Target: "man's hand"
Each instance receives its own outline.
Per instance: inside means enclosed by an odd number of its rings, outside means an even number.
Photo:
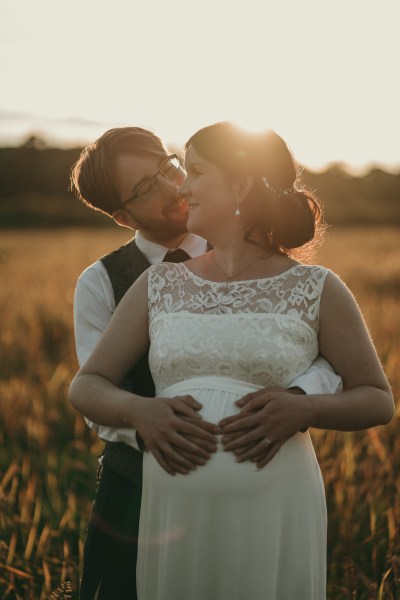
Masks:
[[[240,413],[222,420],[219,424],[222,429],[223,436],[222,440],[225,451],[233,451],[239,462],[250,460],[256,463],[257,468],[261,468],[271,461],[284,443],[299,431],[307,428],[308,416],[310,408],[309,402],[300,388],[287,389],[276,387],[274,388],[265,388],[245,396],[235,403],[241,408]]]
[[[205,464],[213,452],[217,451],[217,441],[216,434],[221,432],[220,426],[204,421],[198,412],[203,406],[191,396],[179,396],[171,398],[145,398],[140,407],[139,418],[137,429],[147,448],[154,456],[158,462],[169,474],[173,475],[177,473],[186,474],[197,467]]]

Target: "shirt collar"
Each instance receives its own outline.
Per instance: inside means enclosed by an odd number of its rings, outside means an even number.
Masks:
[[[166,254],[169,250],[174,250],[177,248],[168,248],[156,243],[150,241],[143,237],[143,236],[138,229],[135,236],[136,245],[144,255],[150,264],[157,264],[162,262]],[[180,245],[178,247],[185,251],[193,258],[199,256],[205,253],[207,248],[207,241],[193,233],[188,233]]]

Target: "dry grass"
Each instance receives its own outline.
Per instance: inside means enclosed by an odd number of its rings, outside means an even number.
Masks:
[[[120,230],[76,230],[62,231],[2,232],[0,242],[0,267],[2,286],[0,309],[2,316],[0,359],[1,428],[0,437],[0,598],[43,599],[76,597],[82,554],[82,546],[94,485],[99,443],[89,432],[81,419],[70,409],[66,400],[66,388],[77,367],[72,330],[72,299],[76,278],[83,268],[99,256],[127,240],[127,232]],[[400,544],[399,540],[400,442],[397,433],[400,418],[398,414],[388,427],[350,434],[331,432],[312,432],[325,481],[329,514],[328,599],[394,599],[400,597]],[[354,292],[360,304],[397,398],[400,390],[400,237],[397,229],[382,228],[331,231],[317,259],[341,275]]]

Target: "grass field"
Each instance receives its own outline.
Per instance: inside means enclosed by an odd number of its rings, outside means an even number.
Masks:
[[[128,239],[127,232],[117,228],[112,230],[2,231],[0,235],[0,271],[1,275],[0,312],[2,316],[0,355],[0,598],[42,599],[49,598],[76,598],[85,530],[95,487],[97,458],[102,446],[66,402],[67,386],[77,368],[72,328],[72,303],[75,280],[86,265]],[[400,599],[400,455],[399,416],[398,412],[389,426],[356,433],[312,432],[325,482],[329,514],[328,553],[328,600]],[[333,269],[348,283],[360,304],[397,399],[400,393],[400,237],[398,228],[330,230],[316,261]]]

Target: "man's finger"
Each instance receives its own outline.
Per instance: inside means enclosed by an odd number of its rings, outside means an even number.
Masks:
[[[217,440],[216,435],[210,432],[206,429],[194,424],[193,422],[189,422],[182,419],[181,420],[178,416],[176,425],[177,425],[176,429],[179,433],[183,433],[188,436],[195,437],[210,443],[211,444],[216,444]]]
[[[153,454],[160,466],[166,470],[169,474],[174,475],[177,473],[183,474],[187,474],[191,471],[196,469],[197,466],[201,466],[206,463],[205,459],[195,455],[187,453],[184,456],[190,466],[183,465],[181,461],[176,461],[173,456],[167,456],[160,450],[157,448],[155,448]]]
[[[177,469],[172,468],[171,466],[165,459],[162,453],[158,448],[155,448],[155,449],[151,451],[153,455],[162,468],[169,474],[172,476],[176,475]]]
[[[179,449],[179,454],[185,458],[195,466],[204,466],[208,461],[210,457],[206,458],[201,456],[197,453],[193,453],[185,451],[186,450]]]
[[[198,453],[200,448],[201,449],[205,450],[209,453],[214,453],[217,449],[217,440],[212,443],[208,441],[198,437],[195,435],[189,435],[181,433],[180,435],[190,442],[196,445],[196,450],[192,453]],[[179,450],[183,450],[182,448]]]
[[[195,442],[199,439],[195,437],[197,436],[183,435],[175,433],[169,437],[169,442],[175,446],[179,451],[182,450],[194,454],[198,454],[203,457],[207,459],[210,457],[210,453],[217,451],[217,446],[216,442],[210,442],[200,439],[198,444]]]
[[[180,447],[175,444],[170,444],[166,445],[162,450],[164,454],[167,461],[172,461],[185,469],[195,469],[197,465],[190,459],[185,457],[195,454],[188,449],[183,448],[183,452],[180,451]],[[204,452],[199,449],[199,456],[207,460],[211,456],[206,452]],[[193,446],[195,448],[197,447]]]
[[[163,454],[165,458],[165,460],[169,465],[172,461],[178,468],[179,466],[182,470],[176,469],[180,472],[186,473],[188,471],[197,467],[189,460],[185,458],[182,454],[175,450],[173,446],[169,444],[167,444],[161,448]]]
[[[196,417],[192,417],[180,416],[182,420],[193,425],[211,433],[217,435],[221,433],[221,428],[219,425],[203,420],[198,414]]]

